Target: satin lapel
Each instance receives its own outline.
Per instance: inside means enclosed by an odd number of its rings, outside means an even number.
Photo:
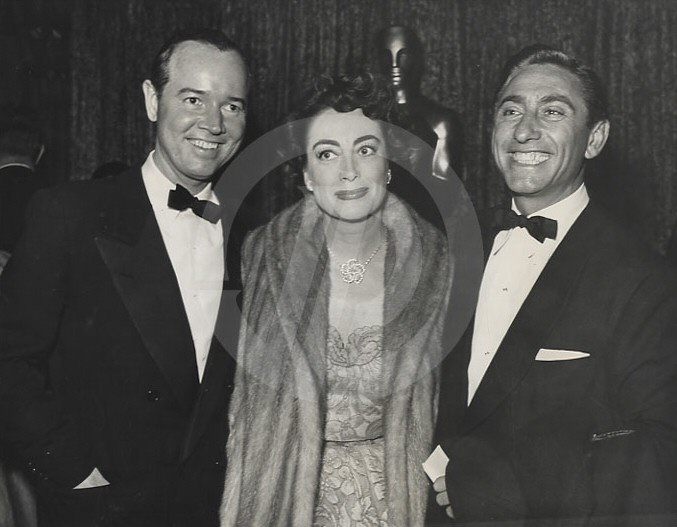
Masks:
[[[101,234],[95,239],[102,257],[108,267],[117,289],[147,349],[168,381],[180,402],[189,409],[192,405],[198,380],[194,347],[186,314],[177,281],[156,220],[145,192],[140,174],[136,170],[137,176],[129,179],[128,186],[115,201],[121,205],[105,212],[101,217]]]
[[[524,302],[502,342],[478,389],[466,414],[463,430],[467,431],[486,419],[519,384],[534,363],[536,354],[557,322],[571,292],[575,287],[585,267],[588,256],[594,249],[594,229],[590,227],[594,220],[590,205],[576,221],[552,256]]]
[[[227,418],[228,402],[232,393],[236,364],[234,359],[215,337],[212,341],[208,358],[199,392],[193,407],[190,425],[187,430],[182,449],[182,460],[186,459],[191,453],[209,425],[214,421]],[[227,437],[224,433],[223,442],[224,449]],[[218,415],[219,410],[224,415]]]
[[[436,430],[437,441],[441,443],[453,438],[457,435],[467,409],[468,378],[467,371],[469,362],[474,318],[470,323],[468,328],[450,354],[445,358],[441,368],[441,388],[438,420]]]

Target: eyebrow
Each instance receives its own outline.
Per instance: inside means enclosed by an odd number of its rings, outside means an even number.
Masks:
[[[501,106],[507,102],[511,102],[523,104],[525,103],[525,100],[523,96],[515,95],[508,95],[510,96],[506,96],[498,102],[497,107],[496,105],[497,108]]]
[[[550,95],[543,97],[540,101],[541,103],[550,104],[548,103],[559,102],[565,104],[571,108],[574,113],[576,109],[570,98],[564,95]]]
[[[565,104],[571,108],[575,113],[576,108],[570,98],[564,95],[547,95],[538,100],[539,104],[547,104],[555,102],[559,102]],[[508,102],[512,102],[520,104],[526,104],[524,96],[519,95],[508,95],[501,100],[497,106],[497,108]]]
[[[315,149],[319,145],[329,145],[339,147],[341,146],[339,142],[334,140],[326,139],[322,139],[313,144],[312,149]],[[371,134],[361,136],[356,139],[353,144],[358,144],[365,141],[370,140],[375,140],[376,142],[381,143],[381,140],[377,137]]]
[[[201,95],[206,94],[206,91],[198,89],[187,87],[181,89],[177,92],[178,94],[191,93],[199,94]]]
[[[312,146],[312,149],[315,149],[317,146],[322,145],[330,145],[338,147],[340,147],[340,145],[337,141],[326,139],[322,139],[318,141]]]
[[[199,95],[203,95],[207,94],[207,91],[194,88],[186,87],[181,89],[177,92],[179,95],[187,93],[193,93]],[[246,107],[246,101],[243,97],[230,96],[227,101],[239,102]]]
[[[378,142],[379,143],[381,143],[381,140],[377,137],[371,134],[367,134],[369,135],[365,135],[358,138],[354,141],[354,145],[368,140],[374,140]]]

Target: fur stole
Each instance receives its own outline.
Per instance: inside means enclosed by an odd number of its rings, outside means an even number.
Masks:
[[[329,278],[323,226],[324,216],[310,195],[247,236],[243,256],[244,305],[239,345],[235,388],[230,407],[231,430],[227,448],[228,466],[221,512],[221,526],[290,526],[307,527],[312,525],[320,474],[326,409],[325,363],[328,317]],[[453,265],[444,237],[396,198],[389,194],[382,214],[389,241],[386,254],[383,345],[384,349],[383,379],[390,392],[384,407],[385,466],[389,524],[394,527],[423,526],[429,485],[421,466],[430,451],[437,406],[438,380],[433,370],[441,360],[441,335],[451,283]]]

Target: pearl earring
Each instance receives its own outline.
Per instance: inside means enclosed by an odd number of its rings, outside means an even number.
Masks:
[[[392,177],[391,169],[388,169],[387,174],[386,183],[387,185],[390,184]]]

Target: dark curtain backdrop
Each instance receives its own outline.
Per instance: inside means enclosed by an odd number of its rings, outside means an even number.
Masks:
[[[334,73],[374,64],[374,36],[381,27],[394,23],[407,24],[419,33],[426,51],[423,93],[460,113],[465,127],[465,168],[461,176],[478,208],[496,204],[507,196],[491,162],[489,150],[490,108],[496,77],[504,60],[523,46],[535,42],[548,43],[572,53],[595,68],[606,83],[611,101],[612,136],[602,159],[590,168],[589,184],[594,195],[631,219],[648,242],[663,251],[677,215],[677,30],[677,2],[670,0],[279,0],[0,0],[2,36],[24,32],[35,27],[56,27],[62,36],[44,39],[26,53],[39,72],[32,76],[24,75],[8,96],[27,89],[43,108],[52,148],[53,180],[88,178],[96,166],[108,160],[141,161],[152,145],[152,129],[145,116],[140,85],[146,75],[152,55],[171,31],[181,27],[207,25],[222,28],[240,42],[251,64],[253,79],[250,106],[253,137],[272,128],[288,113],[311,78],[320,73]],[[263,205],[272,209],[272,198]],[[10,60],[3,51],[3,65]]]
[[[37,112],[36,125],[45,131],[46,150],[42,165],[49,168],[45,176],[53,182],[66,178],[69,165],[71,103],[70,88],[71,79],[70,44],[70,13],[65,2],[58,0],[0,0],[0,108],[7,104],[27,104]],[[0,124],[6,116],[0,114]]]

